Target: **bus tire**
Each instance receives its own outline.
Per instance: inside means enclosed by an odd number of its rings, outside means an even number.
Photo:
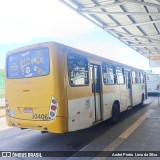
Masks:
[[[144,102],[144,94],[143,93],[141,97],[141,101],[140,105],[143,106]]]
[[[112,115],[111,119],[112,123],[116,123],[118,121],[119,117],[120,111],[118,103],[114,103],[112,107]]]

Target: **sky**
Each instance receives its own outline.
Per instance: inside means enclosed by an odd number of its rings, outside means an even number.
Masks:
[[[143,70],[149,69],[148,59],[147,59],[118,40],[117,39],[96,26],[86,19],[73,11],[58,0],[13,0],[15,1],[7,0],[0,0],[0,69],[3,69],[5,65],[5,61],[6,53],[11,50],[31,44],[50,41],[54,41],[98,55],[104,57],[138,68],[145,69]]]

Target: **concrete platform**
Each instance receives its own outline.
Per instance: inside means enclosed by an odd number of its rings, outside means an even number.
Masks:
[[[160,156],[160,107],[158,107],[158,98],[153,101],[149,98],[141,109],[125,119],[124,119],[117,124],[115,125],[109,130],[100,136],[85,147],[80,150],[81,152],[84,151],[111,151],[111,153],[115,151],[122,153],[128,152],[129,150],[132,154],[133,153],[137,151],[143,151],[147,152],[148,151],[151,153],[155,151],[158,151]],[[152,157],[117,157],[119,156],[111,157],[107,157],[101,156],[105,154],[98,153],[95,158],[89,157],[84,159],[104,160],[107,159],[121,160],[126,159],[139,159],[139,160],[148,158],[151,159],[160,159],[160,157],[156,157],[156,155]],[[77,159],[77,157],[71,157],[68,159]],[[80,152],[76,154],[73,156],[77,156]],[[123,113],[122,116],[123,118]]]
[[[103,160],[107,159],[112,160],[122,160],[126,159],[143,160],[149,159],[150,160],[155,159],[159,160],[160,157],[110,157],[102,156],[100,152],[104,151],[103,153],[107,151],[113,152],[118,151],[126,152],[141,151],[150,151],[148,152],[156,151],[160,151],[160,108],[158,108],[158,102],[157,97],[150,97],[145,102],[144,106],[137,106],[130,110],[122,113],[117,124],[111,125],[109,120],[95,126],[82,130],[74,132],[63,134],[57,134],[49,133],[43,134],[39,131],[30,129],[22,130],[18,128],[6,126],[5,117],[0,119],[0,150],[3,151],[41,151],[49,151],[53,152],[62,151],[63,155],[63,151],[74,152],[71,157],[59,157],[41,158],[44,159],[66,159],[70,160],[75,159],[77,160],[82,159],[90,160],[92,159],[96,160],[98,159]],[[89,154],[89,156],[81,157],[73,157],[85,152],[85,153]]]

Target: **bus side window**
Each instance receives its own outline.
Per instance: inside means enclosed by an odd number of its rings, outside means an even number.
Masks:
[[[132,71],[132,83],[135,84],[137,80],[136,79],[136,75],[135,71]]]
[[[124,70],[124,69],[120,67],[116,67],[116,73],[118,80],[118,84],[125,84]]]
[[[140,74],[142,73],[138,72],[138,79],[140,84],[141,82],[141,78]]]
[[[143,77],[143,73],[141,73],[141,83],[144,83]]]
[[[143,74],[141,73],[139,74],[140,82],[141,83],[143,83]]]
[[[114,66],[110,64],[103,64],[103,80],[104,84],[109,85],[110,84],[111,85],[116,84],[116,76],[115,78],[116,74],[115,76]]]
[[[71,86],[88,85],[89,85],[89,81],[88,68],[88,62],[86,58],[81,56],[70,54],[68,54],[68,73],[69,83]]]
[[[146,81],[146,74],[143,74],[143,83],[147,82]],[[149,77],[148,76],[148,78],[149,78]]]
[[[137,84],[141,83],[140,73],[141,75],[141,73],[136,71],[136,83],[139,83]]]

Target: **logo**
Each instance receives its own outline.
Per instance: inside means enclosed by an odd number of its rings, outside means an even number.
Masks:
[[[2,157],[12,157],[11,154],[11,152],[2,152]]]

